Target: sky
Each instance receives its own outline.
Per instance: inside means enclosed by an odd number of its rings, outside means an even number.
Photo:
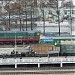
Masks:
[[[72,0],[74,5],[75,5],[75,0]],[[71,0],[65,0],[65,2],[69,1]]]
[[[59,3],[59,7],[61,7],[61,5],[62,1],[60,0]],[[66,0],[63,2],[67,2],[72,1],[70,0]],[[72,0],[73,3],[74,6],[75,4],[75,0]]]
[[[72,0],[74,5],[75,5],[75,0]]]

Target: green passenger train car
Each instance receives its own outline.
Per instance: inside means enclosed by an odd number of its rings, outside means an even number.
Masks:
[[[57,46],[60,46],[62,40],[63,41],[72,41],[70,40],[75,41],[75,36],[60,36],[54,37],[50,37],[42,36],[44,37],[40,37],[40,42],[41,44],[45,44],[45,43]]]

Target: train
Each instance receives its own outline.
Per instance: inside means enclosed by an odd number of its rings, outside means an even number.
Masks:
[[[32,48],[29,46],[21,46],[17,47],[16,45],[16,48],[11,45],[9,49],[9,47],[6,47],[2,48],[4,47],[0,48],[0,58],[8,58],[21,57],[30,57],[34,56],[35,52],[33,52]]]
[[[75,35],[70,35],[68,36],[56,36],[50,37],[42,36],[40,37],[40,41],[38,41],[42,44],[47,44],[54,45],[58,47],[60,47],[62,41],[75,41]]]
[[[69,45],[65,44],[61,44],[60,46],[60,50],[57,50],[49,51],[49,56],[75,56],[75,44],[67,44]]]
[[[74,35],[64,36],[49,36],[51,37],[45,36],[41,36],[41,32],[39,31],[0,31],[0,44],[13,44],[14,45],[16,41],[16,44],[23,44],[23,43],[27,44],[31,44],[40,43],[44,44],[47,43],[48,45],[48,43],[52,45],[60,46],[60,42],[63,41],[69,40],[68,41],[74,40],[75,42],[75,36]],[[51,33],[54,34],[56,33]]]
[[[58,56],[56,55],[63,56],[75,56],[75,44],[73,43],[66,44],[62,44],[61,45],[62,41],[68,42],[66,41],[75,41],[75,35],[61,36],[41,36],[41,32],[39,31],[0,31],[0,45],[2,45],[7,44],[5,45],[10,44],[14,45],[17,44],[38,44],[36,43],[41,44],[45,44],[54,45],[56,47],[60,47],[60,51],[56,51],[54,50],[49,52],[49,56]],[[38,54],[36,53],[35,55],[35,52],[30,53],[32,52],[27,52],[26,54],[22,54],[24,57],[24,55],[29,56],[29,55],[32,56],[48,56],[48,54]]]
[[[75,35],[70,35],[68,36],[59,36],[51,37],[41,36],[40,38],[40,42],[41,44],[45,44],[54,45],[55,47],[56,49],[56,47],[61,49],[59,50],[51,50],[47,53],[49,53],[49,56],[75,56]]]
[[[67,45],[65,44],[61,44],[60,49],[60,55],[63,56],[75,56],[75,44],[71,44]]]
[[[60,50],[51,50],[47,52],[49,53],[40,53],[42,54],[38,53],[37,53],[34,51],[33,50],[30,46],[22,47],[18,47],[17,46],[16,51],[15,53],[15,48],[0,48],[0,58],[10,58],[21,57],[19,58],[26,57],[49,57],[62,56],[75,56],[75,44],[61,44],[60,46]]]
[[[34,43],[38,43],[39,41],[40,35],[40,31],[0,31],[0,44],[13,44],[14,45],[16,41],[16,44],[21,44],[26,43],[24,44]]]

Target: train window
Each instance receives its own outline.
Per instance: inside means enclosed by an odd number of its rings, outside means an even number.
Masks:
[[[28,37],[28,33],[26,32],[24,33],[23,34],[24,38],[27,38]]]
[[[34,33],[28,33],[28,37],[34,37]]]
[[[4,36],[4,34],[2,33],[0,33],[0,36]]]

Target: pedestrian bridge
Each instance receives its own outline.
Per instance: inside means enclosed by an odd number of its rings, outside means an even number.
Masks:
[[[38,65],[38,69],[39,68],[41,64],[60,64],[60,67],[63,67],[64,62],[65,64],[68,63],[75,63],[75,57],[40,57],[42,58],[38,57],[25,57],[21,59],[19,58],[4,58],[6,59],[0,58],[0,65],[15,65],[15,68],[17,68],[17,65],[22,64],[37,64]]]

